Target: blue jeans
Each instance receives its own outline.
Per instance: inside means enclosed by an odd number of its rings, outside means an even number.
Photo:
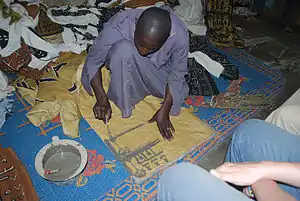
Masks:
[[[299,147],[300,143],[300,137],[291,134],[274,125],[261,120],[248,120],[237,127],[233,136],[232,141],[226,156],[226,161],[233,162],[242,162],[275,161],[296,162],[300,162],[300,151]],[[181,163],[166,170],[160,178],[158,186],[158,200],[163,201],[190,201],[211,200],[234,201],[252,201],[250,199],[224,182],[213,176],[198,166],[188,163]],[[281,188],[294,197],[299,200],[300,198],[300,189],[281,184]]]

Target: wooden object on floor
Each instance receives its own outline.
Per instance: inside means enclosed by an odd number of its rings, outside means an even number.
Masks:
[[[24,201],[38,201],[39,199],[28,174],[26,169],[15,153],[11,148],[5,148],[5,149],[0,146],[0,200],[3,201],[21,200]]]

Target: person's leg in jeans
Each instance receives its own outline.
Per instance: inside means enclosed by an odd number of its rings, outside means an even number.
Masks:
[[[300,162],[300,137],[293,135],[286,131],[274,125],[261,120],[248,120],[243,123],[237,127],[233,136],[232,141],[227,153],[225,161],[234,163],[247,162],[274,161],[283,162]],[[281,185],[281,188],[296,198],[300,199],[300,189],[293,187],[285,185]]]
[[[158,197],[157,201],[201,201],[199,200],[208,201],[252,201],[247,196],[230,186],[226,183],[212,175],[210,173],[198,166],[190,163],[181,163],[167,169],[160,178],[157,191]]]

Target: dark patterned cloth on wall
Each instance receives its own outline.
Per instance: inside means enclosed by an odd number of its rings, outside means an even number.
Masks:
[[[232,22],[233,4],[232,0],[208,0],[207,5],[207,14],[206,18],[208,29],[208,35],[212,43],[217,46],[224,47],[233,47],[242,48],[243,46],[243,42],[234,32],[233,24]]]

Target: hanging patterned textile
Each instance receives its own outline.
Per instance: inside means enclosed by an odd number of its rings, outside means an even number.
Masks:
[[[208,34],[212,43],[217,46],[224,47],[233,47],[242,48],[243,46],[243,42],[234,32],[233,24],[232,21],[233,5],[232,0],[208,0],[207,5],[207,19],[206,17],[208,28]]]

